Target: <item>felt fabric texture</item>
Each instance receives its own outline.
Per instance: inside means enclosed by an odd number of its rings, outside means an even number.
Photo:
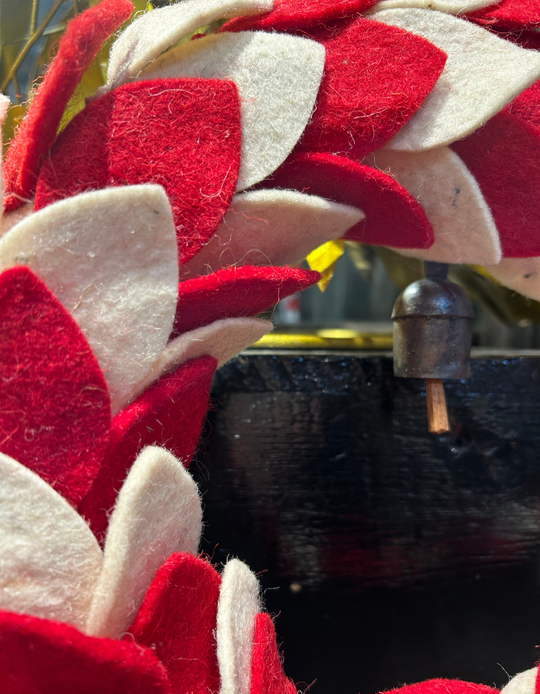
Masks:
[[[540,257],[525,257],[521,258],[504,258],[498,265],[490,266],[486,266],[486,269],[490,275],[503,285],[520,293],[530,298],[540,301]]]
[[[259,182],[275,170],[287,157],[301,136],[311,116],[323,74],[325,59],[325,51],[322,45],[305,38],[259,32],[242,32],[240,33],[219,33],[185,43],[170,51],[151,65],[141,74],[140,79],[200,77],[232,80],[238,88],[242,113],[242,156],[237,190],[242,190]]]
[[[198,488],[181,462],[165,449],[156,447],[146,447],[138,457],[130,471],[119,493],[109,526],[104,549],[103,565],[94,593],[85,631],[91,635],[120,638],[132,622],[159,567],[174,552],[181,551],[193,554],[197,552],[202,528],[202,514]]]
[[[84,521],[70,505],[50,486],[34,473],[10,457],[0,453],[0,609],[62,621],[82,628],[88,615],[92,593],[99,577],[102,564],[102,552],[95,538]]]
[[[256,342],[273,329],[272,322],[255,318],[230,318],[216,321],[208,325],[183,334],[170,342],[145,378],[139,383],[137,395],[145,391],[166,374],[172,372],[188,361],[206,355],[216,358],[218,369],[238,354]]]
[[[216,652],[215,634],[220,582],[220,576],[207,561],[187,554],[176,553],[172,555],[158,571],[133,624],[128,631],[135,641],[152,649],[167,669],[173,694],[218,692],[219,688],[219,675]]]
[[[276,634],[273,622],[269,615],[265,613],[261,613],[256,616],[255,625],[251,672],[251,687],[250,694],[297,694],[297,689],[293,682],[284,675],[280,657],[276,642]]]
[[[110,423],[110,403],[105,380],[87,341],[75,322],[45,285],[27,268],[17,267],[0,274],[0,419],[0,450],[35,472],[72,504],[76,504],[86,494],[98,470],[107,445]]]
[[[109,88],[114,88],[137,76],[142,69],[179,41],[200,28],[220,19],[269,11],[273,6],[273,0],[188,0],[168,7],[163,7],[143,14],[124,31],[112,46],[109,58],[107,83]]]
[[[227,563],[223,572],[218,606],[216,635],[217,643],[217,653],[221,683],[220,694],[250,694],[251,682],[251,669],[256,617],[259,612],[259,586],[256,578],[245,564],[236,559],[232,559]]]
[[[414,153],[382,150],[371,155],[369,159],[373,165],[392,175],[415,196],[424,209],[433,229],[435,239],[433,245],[425,250],[398,249],[404,255],[446,263],[493,264],[501,260],[501,248],[498,232],[489,207],[475,179],[461,159],[447,147],[441,147],[430,151]]]
[[[373,13],[389,9],[402,8],[418,8],[434,10],[447,13],[460,15],[467,12],[472,12],[493,4],[493,0],[382,0],[373,7]]]
[[[395,27],[390,28],[370,19],[360,17],[327,28],[321,27],[302,31],[302,35],[320,42],[326,50],[325,70],[314,113],[298,146],[298,150],[342,154],[354,159],[381,147],[395,135],[418,110],[437,82],[446,62],[446,54],[425,39]]]
[[[171,331],[176,308],[178,289],[178,269],[175,229],[169,202],[162,188],[156,184],[108,189],[81,194],[49,206],[21,221],[0,239],[0,270],[19,264],[29,267],[49,288],[74,318],[85,335],[103,370],[109,389],[113,414],[151,367],[166,345]]]
[[[397,689],[389,690],[392,694],[398,693],[401,694],[499,694],[499,690],[486,685],[467,682],[459,680],[439,679],[432,679],[426,681],[402,687]]]
[[[373,245],[381,245],[399,248],[429,248],[434,242],[433,230],[421,205],[409,192],[392,177],[369,166],[362,165],[347,158],[326,153],[299,153],[290,157],[279,170],[261,185],[271,187],[290,188],[360,208],[365,212],[365,218],[348,231],[344,238]]]
[[[134,5],[127,0],[103,0],[100,4],[85,11],[70,22],[59,44],[58,51],[32,101],[26,117],[13,140],[6,157],[4,175],[6,197],[5,202],[6,210],[10,211],[20,206],[33,196],[40,167],[45,155],[53,144],[65,109],[84,73],[106,39],[130,17]]]
[[[467,15],[467,19],[471,20],[485,27],[494,28],[513,29],[517,31],[522,31],[527,28],[535,28],[540,26],[540,5],[537,0],[502,0],[499,2],[492,2],[489,6],[484,9],[478,10]]]
[[[127,84],[92,102],[74,118],[59,137],[40,173],[36,194],[35,207],[36,211],[61,199],[91,189],[147,183],[159,184],[164,188],[171,206],[176,226],[179,255],[183,262],[193,255],[212,235],[231,201],[235,190],[240,162],[241,138],[240,110],[237,89],[230,81],[203,79],[172,79]]]
[[[540,53],[523,49],[471,23],[442,12],[413,8],[388,10],[376,13],[374,20],[393,26],[398,26],[430,41],[449,56],[440,78],[418,111],[387,145],[388,148],[405,151],[420,151],[449,144],[473,132],[540,77]]]
[[[505,257],[540,256],[540,209],[539,200],[540,172],[540,128],[533,126],[514,115],[508,108],[488,121],[485,126],[452,147],[463,160],[474,176],[491,210],[500,235],[502,250]]]
[[[507,107],[507,111],[517,118],[535,127],[540,128],[540,81],[534,84],[515,98]]]
[[[84,516],[99,541],[103,542],[110,515],[118,493],[136,457],[145,446],[158,445],[166,446],[187,468],[195,451],[208,405],[209,394],[213,375],[217,366],[216,360],[208,355],[183,365],[173,373],[165,376],[130,405],[113,418],[110,430],[110,443],[104,456],[102,465],[88,493],[78,507],[79,512]]]
[[[271,11],[257,16],[241,17],[231,20],[225,24],[222,30],[227,31],[261,30],[286,31],[290,29],[303,28],[314,26],[350,17],[352,15],[367,11],[377,0],[274,0],[274,6]]]
[[[27,203],[9,213],[3,214],[0,218],[0,238],[9,231],[9,230],[23,219],[33,213],[33,203]]]
[[[536,690],[536,684],[538,676],[538,667],[536,667],[517,674],[500,690],[506,694],[534,694]]]
[[[0,612],[0,689],[3,694],[113,694],[172,694],[165,670],[152,651],[129,641],[119,641],[89,637],[69,625],[6,612]]]
[[[2,127],[5,120],[10,103],[10,98],[0,93],[0,128]],[[2,200],[2,206],[0,209],[0,220],[2,219],[4,207],[3,202],[4,191],[3,184],[3,156],[0,156],[0,197]],[[0,155],[2,155],[2,148],[0,144]]]
[[[290,190],[267,189],[247,192],[236,196],[213,237],[192,259],[181,268],[181,278],[191,277],[219,270],[228,266],[247,264],[251,266],[295,266],[301,263],[311,251],[327,241],[344,236],[350,228],[359,224],[365,215],[360,209],[327,200],[323,198]]]
[[[226,268],[210,275],[203,276],[180,283],[177,311],[173,331],[173,337],[212,323],[218,319],[251,316],[256,315],[269,308],[284,298],[313,285],[322,278],[319,273],[306,270],[283,267],[275,268],[261,268],[246,266]]]

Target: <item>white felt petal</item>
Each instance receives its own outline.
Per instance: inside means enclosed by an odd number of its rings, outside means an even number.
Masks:
[[[493,0],[382,0],[373,7],[368,14],[376,13],[385,10],[399,8],[420,8],[424,9],[435,10],[452,14],[461,14],[475,11],[494,4]]]
[[[340,238],[353,226],[364,218],[364,214],[360,209],[326,200],[322,198],[293,191],[276,189],[247,192],[236,196],[217,230],[208,243],[189,261],[180,268],[182,279],[212,272],[231,265],[271,266],[295,266],[304,260],[311,251],[329,240]]]
[[[499,263],[501,256],[500,239],[491,212],[474,178],[458,155],[445,146],[431,151],[414,153],[380,150],[369,157],[367,162],[391,175],[420,202],[434,230],[435,242],[429,249],[396,249],[401,255],[448,263],[489,264]]]
[[[10,98],[1,93],[0,92],[0,128],[1,128],[5,120],[10,103]],[[3,183],[2,164],[3,160],[2,153],[2,145],[0,141],[0,199],[4,200],[3,199]],[[3,202],[0,208],[0,217],[2,216],[3,212]]]
[[[451,143],[473,132],[540,77],[540,53],[521,48],[465,20],[440,12],[415,8],[386,10],[375,14],[372,19],[403,28],[425,38],[444,51],[449,56],[446,65],[434,88],[427,97],[419,110],[385,147],[391,149],[413,151],[428,149]]]
[[[118,410],[117,403],[124,400],[150,368],[165,347],[173,325],[178,292],[178,267],[176,233],[167,196],[159,185],[143,185],[108,189],[83,194],[55,203],[24,219],[0,238],[0,270],[16,265],[26,264],[45,282],[81,327],[103,369],[110,390],[113,414]]]
[[[163,56],[143,72],[140,79],[191,77],[230,79],[237,85],[241,101],[242,115],[242,156],[237,191],[253,185],[267,177],[283,162],[299,140],[312,113],[324,70],[325,52],[323,45],[309,39],[281,34],[258,32],[240,32],[215,34],[183,44]]]
[[[170,6],[157,9],[143,14],[122,33],[113,45],[109,57],[107,86],[114,88],[136,76],[146,65],[181,40],[200,28],[222,18],[232,18],[237,16],[257,14],[271,10],[273,6],[273,0],[187,0]]]
[[[86,631],[97,636],[119,638],[131,624],[144,598],[146,592],[158,568],[174,552],[197,553],[202,525],[202,515],[198,488],[180,461],[163,448],[147,447],[138,457],[120,491],[110,522],[105,545],[103,567],[94,595]]]
[[[249,694],[251,679],[251,665],[256,616],[260,610],[259,599],[259,586],[256,578],[246,565],[235,558],[227,563],[223,573],[218,604],[216,637],[217,643],[217,653],[221,683],[220,694]]]
[[[183,334],[169,343],[167,347],[158,359],[147,376],[139,383],[134,397],[143,392],[165,374],[173,371],[187,361],[205,355],[210,355],[218,360],[218,369],[239,353],[257,341],[274,328],[271,322],[255,318],[231,318],[216,321],[208,325]]]
[[[92,594],[99,577],[103,558],[101,550],[94,536],[82,518],[57,492],[34,473],[10,457],[0,453],[0,609],[69,623],[79,628],[83,626],[88,615]]]
[[[498,281],[505,286],[518,292],[530,298],[540,301],[540,257],[529,257],[525,258],[503,258],[500,264],[490,267],[486,267],[487,271]]]
[[[538,672],[538,668],[533,668],[515,675],[506,686],[502,688],[500,694],[535,694],[536,682]]]

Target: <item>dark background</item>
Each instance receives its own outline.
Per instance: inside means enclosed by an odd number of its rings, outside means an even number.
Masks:
[[[453,429],[450,435],[438,437],[427,433],[423,380],[394,379],[390,355],[263,353],[252,351],[240,356],[217,373],[213,391],[213,406],[202,450],[193,468],[203,489],[205,509],[205,550],[217,563],[237,555],[259,574],[267,608],[274,615],[288,675],[314,693],[367,694],[432,677],[460,678],[502,687],[511,675],[534,666],[540,641],[540,593],[539,570],[540,530],[538,443],[540,439],[540,356],[475,355],[470,381],[446,382]]]

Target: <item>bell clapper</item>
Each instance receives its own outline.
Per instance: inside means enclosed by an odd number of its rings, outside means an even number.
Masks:
[[[427,408],[429,432],[433,434],[441,435],[450,431],[449,421],[443,379],[426,379]]]

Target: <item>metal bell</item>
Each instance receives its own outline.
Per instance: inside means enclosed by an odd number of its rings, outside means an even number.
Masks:
[[[394,373],[397,377],[435,379],[464,379],[470,376],[471,325],[474,316],[471,301],[465,292],[457,285],[445,279],[446,273],[445,266],[433,263],[426,263],[426,278],[412,283],[401,293],[396,302],[392,313],[393,329]]]

